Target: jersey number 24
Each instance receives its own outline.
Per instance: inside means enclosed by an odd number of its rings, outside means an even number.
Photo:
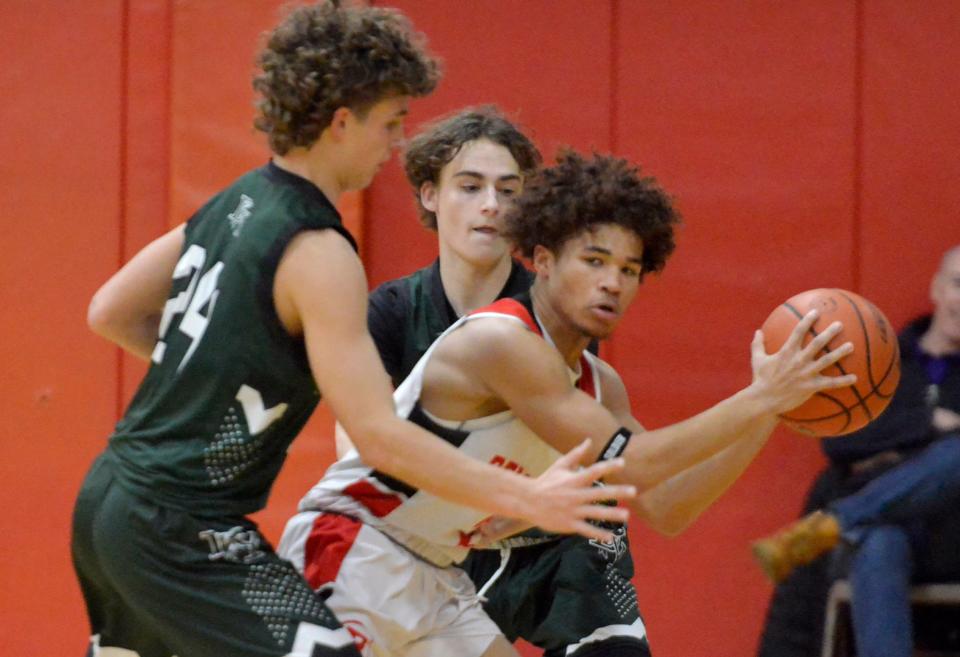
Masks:
[[[202,338],[214,309],[219,292],[216,285],[223,268],[223,262],[217,262],[201,275],[206,258],[206,249],[195,244],[190,246],[177,263],[173,273],[174,282],[190,276],[188,287],[166,301],[159,328],[159,338],[152,354],[152,361],[158,364],[163,362],[167,346],[165,339],[175,318],[182,315],[177,328],[182,333],[190,338],[191,342],[177,367],[178,372],[186,365]]]

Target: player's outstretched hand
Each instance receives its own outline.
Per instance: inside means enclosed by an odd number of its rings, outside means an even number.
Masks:
[[[817,310],[811,310],[798,323],[780,350],[773,354],[767,354],[764,348],[764,339],[761,330],[756,331],[751,347],[752,356],[753,380],[751,387],[762,399],[772,413],[783,413],[797,407],[818,391],[854,385],[857,379],[855,374],[839,376],[826,376],[820,373],[853,351],[853,343],[847,342],[835,349],[825,351],[825,347],[842,329],[841,322],[835,322],[804,346],[803,341],[818,317]]]
[[[587,453],[592,442],[587,438],[583,443],[560,458],[534,482],[536,492],[526,519],[545,530],[560,533],[577,533],[589,538],[604,541],[613,540],[613,533],[589,523],[588,520],[625,523],[630,513],[626,508],[602,505],[596,503],[609,500],[625,500],[636,496],[636,487],[627,485],[593,486],[595,482],[614,472],[622,470],[625,464],[624,459],[612,459],[581,468],[580,463]]]

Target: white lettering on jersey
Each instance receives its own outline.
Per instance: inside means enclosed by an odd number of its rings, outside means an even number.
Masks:
[[[261,393],[248,385],[244,384],[240,388],[235,398],[241,403],[248,427],[250,435],[253,436],[261,432],[283,415],[289,406],[285,403],[281,403],[269,409],[265,408]]]
[[[151,357],[152,361],[158,364],[162,363],[165,355],[166,347],[165,337],[177,315],[184,314],[179,326],[180,331],[193,339],[176,371],[181,370],[195,351],[207,327],[219,293],[217,282],[224,265],[221,261],[216,263],[200,277],[206,258],[206,250],[202,247],[193,243],[176,264],[173,274],[173,281],[190,276],[188,287],[166,302],[159,326],[159,338]]]
[[[231,213],[227,215],[231,231],[234,237],[238,236],[243,226],[246,219],[252,214],[252,210],[254,206],[254,202],[252,198],[245,194],[241,194],[240,201],[236,209]]]
[[[218,262],[201,277],[197,285],[195,293],[180,323],[179,330],[193,339],[178,367],[178,372],[182,369],[196,349],[208,325],[211,316],[220,291],[216,288],[219,276],[224,266],[222,262]]]

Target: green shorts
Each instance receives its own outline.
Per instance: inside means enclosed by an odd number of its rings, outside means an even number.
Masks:
[[[512,548],[506,567],[484,594],[484,607],[490,617],[511,641],[521,638],[545,650],[545,657],[564,655],[569,648],[571,655],[610,654],[615,643],[617,655],[650,655],[645,629],[639,613],[636,592],[631,582],[633,568],[625,527],[620,526],[612,543],[601,543],[577,536],[568,536],[536,545]],[[475,550],[462,565],[479,590],[493,577],[501,563],[501,553],[493,550]]]
[[[97,655],[97,646],[123,648],[137,652],[140,657],[279,657],[358,656],[351,636],[290,564],[279,558],[251,521],[244,517],[203,517],[161,506],[131,495],[116,482],[108,457],[101,456],[88,473],[75,506],[71,547],[76,571],[85,600],[93,634],[91,654]]]

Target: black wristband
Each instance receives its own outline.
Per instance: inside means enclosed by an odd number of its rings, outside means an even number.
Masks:
[[[622,427],[613,434],[600,454],[598,458],[598,462],[612,459],[621,455],[626,448],[632,435],[630,431]]]

